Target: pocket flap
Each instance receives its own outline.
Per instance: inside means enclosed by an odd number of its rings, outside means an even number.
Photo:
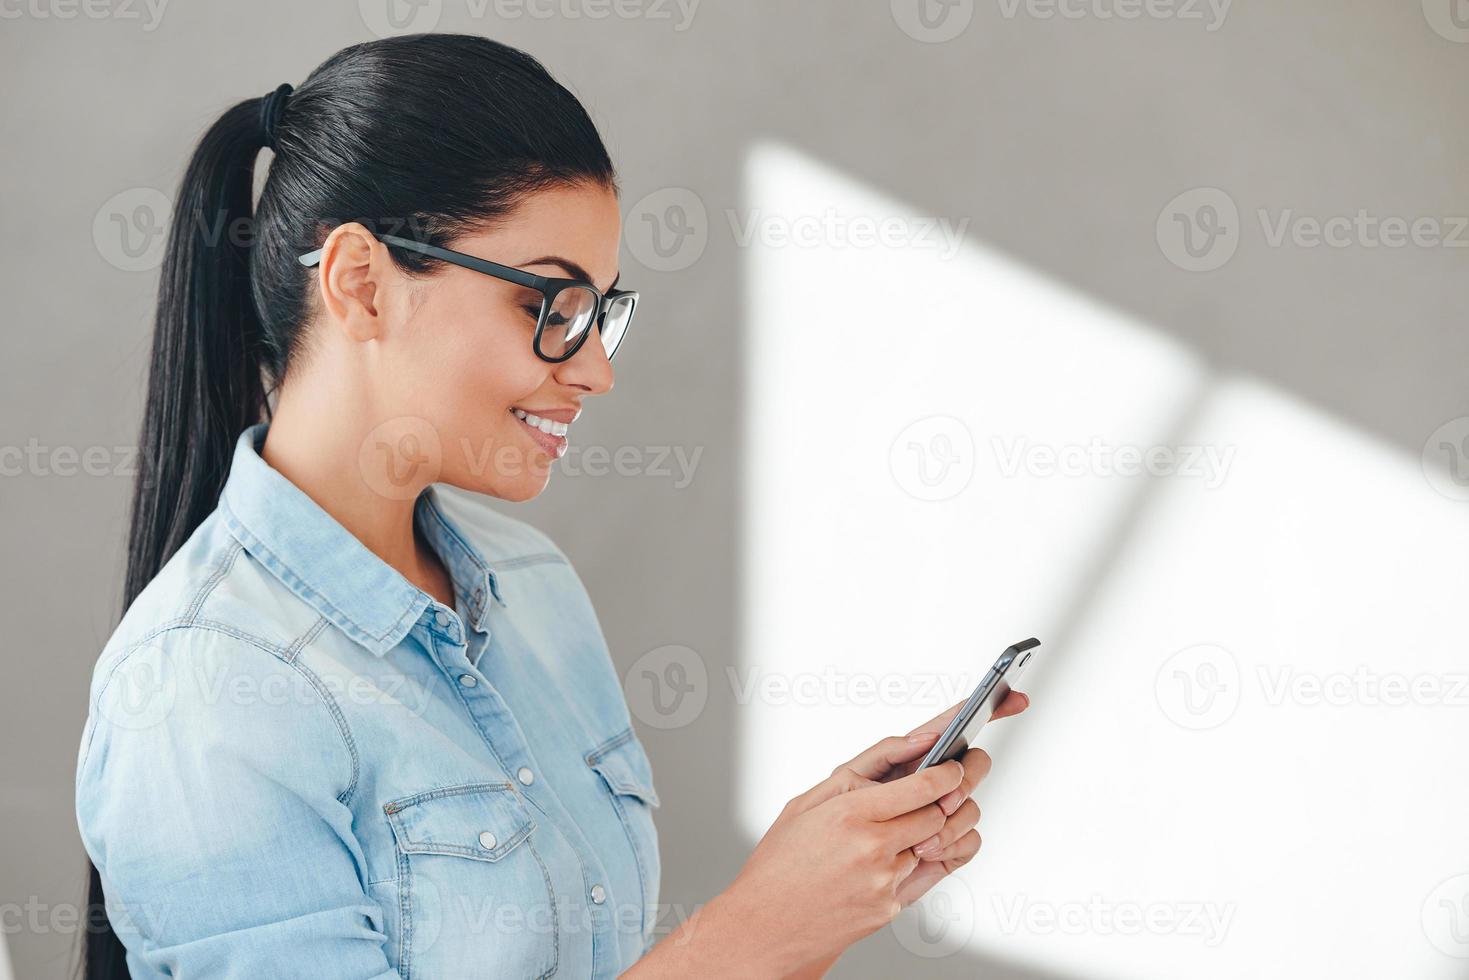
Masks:
[[[514,787],[507,782],[469,784],[432,790],[385,804],[384,808],[399,846],[404,852],[455,855],[494,862],[503,857],[529,836],[536,826]]]
[[[615,794],[636,796],[654,808],[661,805],[653,785],[651,765],[646,753],[630,728],[601,745],[585,757],[589,766],[600,774]]]

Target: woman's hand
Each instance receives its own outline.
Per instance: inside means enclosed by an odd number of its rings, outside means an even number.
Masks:
[[[905,735],[884,739],[835,769],[826,780],[790,801],[757,847],[730,891],[752,884],[767,885],[782,898],[772,904],[772,925],[776,933],[790,933],[793,920],[814,939],[830,941],[827,951],[803,955],[787,964],[830,961],[851,943],[889,923],[900,909],[921,897],[946,875],[969,861],[979,850],[979,808],[969,796],[991,769],[991,758],[981,749],[970,749],[960,761],[917,772],[918,765],[961,706],[962,701]],[[857,856],[842,852],[859,884],[855,891],[843,892],[844,880],[826,880],[824,873],[840,878],[840,860],[833,862],[833,852],[849,840],[857,842]],[[1014,691],[995,712],[996,719],[1021,713],[1029,704],[1027,696]],[[870,871],[897,873],[897,879],[883,878],[877,892],[861,890],[860,877]],[[930,831],[890,858],[885,849],[919,831]],[[911,806],[900,814],[868,800],[895,800]],[[835,922],[815,929],[814,910],[837,916]],[[934,783],[923,781],[940,770],[953,773]],[[902,788],[904,795],[883,797],[881,791]],[[947,783],[947,788],[930,797],[932,792]],[[848,907],[836,899],[843,894]],[[776,911],[789,902],[788,911]]]
[[[959,788],[965,772],[955,761],[880,783],[863,774],[880,772],[920,756],[933,743],[933,736],[921,735],[914,741],[901,736],[886,739],[837,769],[822,783],[790,801],[764,836],[738,876],[717,901],[746,926],[751,942],[745,953],[771,965],[781,976],[802,965],[834,957],[854,942],[889,923],[901,908],[899,889],[920,863],[911,848],[941,832],[946,818],[937,801]]]
[[[978,807],[968,797],[990,769],[990,757],[982,750],[969,750],[961,760],[917,771],[917,766],[962,703],[919,726],[907,735],[886,738],[835,769],[827,779],[787,803],[730,887],[690,918],[634,968],[629,977],[685,976],[692,969],[702,976],[779,977],[820,976],[848,945],[888,924],[901,909],[926,893],[937,881],[972,858],[979,848]],[[1017,714],[1029,705],[1025,695],[1013,692],[994,714],[995,719]]]
[[[971,749],[961,758],[965,774],[959,786],[938,802],[948,818],[938,834],[913,848],[921,862],[899,888],[899,900],[905,907],[918,899],[944,877],[972,859],[981,846],[981,838],[976,828],[980,817],[980,808],[970,796],[977,786],[988,774],[992,765],[992,758],[983,749]],[[909,737],[929,735],[928,747],[944,730],[963,704],[961,702],[910,732]],[[1019,692],[1011,692],[995,711],[992,720],[1012,716],[1025,710],[1029,704],[1029,697]],[[901,777],[914,770],[920,760],[920,756],[873,777],[881,781]]]

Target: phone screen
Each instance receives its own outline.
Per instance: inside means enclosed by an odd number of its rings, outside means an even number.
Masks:
[[[918,767],[922,769],[961,757],[969,748],[978,734],[1013,688],[1016,681],[1033,659],[1040,641],[1033,637],[1010,646],[1000,656],[953,719]]]

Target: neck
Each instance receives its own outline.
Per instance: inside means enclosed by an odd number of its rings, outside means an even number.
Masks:
[[[428,473],[403,467],[395,452],[379,451],[369,442],[383,441],[373,430],[379,414],[349,391],[335,390],[314,378],[311,383],[283,387],[261,453],[263,460],[289,480],[378,557],[416,586],[453,608],[452,590],[447,574],[434,552],[415,534],[414,515],[416,498],[429,484]]]

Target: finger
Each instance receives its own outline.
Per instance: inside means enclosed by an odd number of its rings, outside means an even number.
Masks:
[[[960,701],[936,716],[914,729],[908,734],[913,735],[931,732],[941,734],[966,702]]]
[[[802,813],[840,795],[874,784],[875,782],[860,775],[846,766],[838,766],[829,777],[788,803],[786,808],[793,813]]]
[[[952,871],[968,863],[978,852],[982,845],[982,838],[977,830],[971,830],[963,835],[934,859],[945,866],[948,871]]]
[[[931,804],[913,811],[899,815],[882,823],[885,838],[893,853],[911,851],[915,845],[927,841],[942,832],[946,819],[941,810]]]
[[[898,853],[895,858],[894,873],[894,880],[901,885],[903,881],[911,876],[923,863],[913,852],[911,848],[907,848]]]
[[[974,829],[980,817],[980,809],[974,800],[968,799],[950,816],[946,820],[937,832],[914,846],[915,855],[924,860],[937,860],[943,852],[969,831]]]
[[[992,716],[992,720],[1013,716],[1023,712],[1030,704],[1029,696],[1021,692],[1012,690],[998,707]]]
[[[982,749],[969,749],[961,759],[964,769],[964,774],[959,787],[949,793],[938,802],[946,814],[953,814],[966,798],[970,796],[978,785],[989,773],[992,767],[992,760],[988,753]]]
[[[904,908],[910,905],[925,894],[948,874],[948,868],[937,862],[921,862],[914,858],[915,867],[898,886],[896,897]]]
[[[937,731],[885,738],[837,769],[847,769],[868,780],[879,780],[896,767],[919,758],[931,748],[938,735]]]
[[[862,788],[850,794],[863,816],[870,820],[885,821],[932,803],[959,785],[963,775],[963,767],[957,762],[950,762],[920,770],[895,780]]]
[[[1021,713],[1029,706],[1030,700],[1027,694],[1017,691],[1011,691],[991,716],[991,720],[1008,717]],[[930,732],[942,732],[966,702],[962,700],[914,729],[910,734]]]

